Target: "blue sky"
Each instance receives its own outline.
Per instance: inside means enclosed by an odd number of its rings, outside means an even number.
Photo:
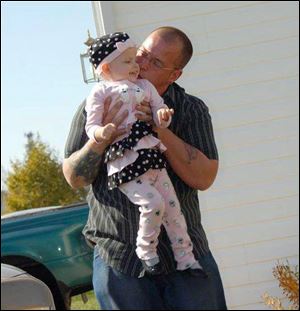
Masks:
[[[87,37],[87,29],[89,29],[92,36],[96,36],[96,32],[93,17],[91,1],[68,2],[60,1],[13,1],[7,2],[2,0],[1,5],[1,165],[7,170],[10,166],[10,160],[23,160],[26,140],[23,133],[31,131],[35,133],[39,132],[41,139],[57,151],[61,159],[63,158],[64,145],[67,137],[71,121],[77,107],[92,88],[92,84],[86,85],[83,81],[79,54],[85,50],[84,42]]]

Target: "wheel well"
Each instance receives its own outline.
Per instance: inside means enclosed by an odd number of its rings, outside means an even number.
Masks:
[[[30,258],[21,256],[6,256],[1,258],[1,263],[9,264],[17,267],[27,272],[33,276],[41,280],[48,286],[52,293],[56,308],[56,309],[69,310],[70,308],[70,301],[71,303],[70,296],[71,291],[63,282],[58,282],[49,270],[42,264]]]

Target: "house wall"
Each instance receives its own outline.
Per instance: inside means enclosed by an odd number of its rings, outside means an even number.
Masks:
[[[299,248],[299,213],[298,208],[299,194],[299,167],[299,113],[298,109],[299,95],[298,91],[299,75],[299,3],[294,1],[140,1],[102,1],[94,3],[94,10],[102,10],[102,32],[126,31],[139,43],[156,27],[167,25],[178,27],[190,37],[194,47],[194,56],[178,82],[189,93],[200,97],[209,107],[213,122],[215,135],[220,157],[220,170],[214,185],[207,191],[199,193],[203,223],[206,230],[212,251],[219,265],[225,289],[229,309],[250,310],[268,309],[262,302],[261,296],[265,291],[272,295],[281,296],[281,292],[272,275],[272,269],[278,260],[288,259],[291,264],[298,264]],[[101,35],[100,21],[96,18],[97,35]]]

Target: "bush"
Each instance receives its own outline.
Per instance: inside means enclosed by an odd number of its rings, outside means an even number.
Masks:
[[[269,306],[274,310],[299,310],[299,275],[298,266],[291,267],[289,263],[285,265],[278,262],[273,270],[273,274],[275,278],[279,281],[279,286],[282,290],[284,295],[288,298],[290,304],[288,307],[284,307],[281,299],[277,297],[272,297],[265,293],[263,297],[265,304]]]

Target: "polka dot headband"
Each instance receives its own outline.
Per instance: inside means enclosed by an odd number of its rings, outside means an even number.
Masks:
[[[103,63],[109,63],[116,58],[127,49],[131,47],[136,47],[136,45],[129,37],[127,33],[123,32],[117,32],[105,35],[99,38],[95,39],[95,41],[89,49],[88,52],[90,61],[95,69],[101,74],[102,68]]]

